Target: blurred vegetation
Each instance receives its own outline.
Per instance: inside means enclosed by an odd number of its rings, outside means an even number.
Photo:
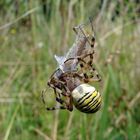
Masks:
[[[139,110],[140,102],[140,23],[140,5],[139,0],[132,1],[130,0],[118,0],[114,1],[106,0],[96,1],[90,0],[32,0],[29,1],[25,0],[1,0],[0,3],[0,139],[7,140],[82,140],[140,140],[140,108]],[[56,67],[56,63],[54,59],[54,54],[63,55],[73,43],[75,39],[75,35],[71,28],[74,26],[86,22],[89,16],[94,16],[94,27],[96,36],[96,65],[100,74],[102,75],[102,82],[95,84],[96,88],[102,93],[103,99],[103,104],[101,110],[94,114],[89,115],[79,112],[75,108],[73,112],[63,111],[65,110],[51,112],[47,112],[40,98],[41,92],[44,88],[49,77]],[[52,90],[48,89],[45,99],[49,107],[55,105],[55,101]],[[111,61],[107,66],[104,62],[108,62]],[[111,53],[115,56],[111,59]]]

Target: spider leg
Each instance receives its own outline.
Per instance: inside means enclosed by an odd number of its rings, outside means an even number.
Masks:
[[[68,96],[67,101],[66,103],[66,100],[62,106],[46,107],[46,110],[50,111],[53,110],[62,109],[66,109],[70,111],[74,110],[73,109],[73,105],[71,96],[70,99]]]
[[[56,88],[52,85],[50,87],[54,89],[55,97],[56,101],[60,103],[61,104],[63,104],[63,100],[62,100],[59,92],[56,92]],[[47,89],[46,89],[42,91],[41,96],[42,101],[45,106],[46,104],[44,97],[44,93],[45,94]]]
[[[52,110],[63,109],[67,109],[65,105],[65,101],[62,99],[61,98],[60,93],[60,89],[58,90],[54,87],[53,87],[55,95],[56,101],[61,104],[60,106],[48,107],[46,107],[46,110],[51,111]],[[43,102],[45,103],[44,100]],[[58,91],[59,91],[59,92],[58,93]]]
[[[100,76],[95,68],[96,67],[93,67],[92,57],[91,56],[93,55],[89,54],[90,55],[90,59],[92,59],[88,61],[86,65],[88,66],[84,66],[83,71],[85,79],[89,82],[97,82],[101,81],[101,76]],[[81,64],[80,66],[82,66]]]
[[[93,60],[93,56],[94,52],[91,53],[86,55],[81,58],[85,61],[87,60],[85,60],[88,56],[89,58],[89,59],[86,64],[86,66],[83,66],[85,70],[83,71],[90,71],[90,75],[88,76],[85,72],[84,75],[88,80],[90,82],[97,82],[101,81],[101,76],[100,76],[95,68],[94,66],[93,68],[93,63],[94,65]]]
[[[51,110],[62,109],[66,109],[70,111],[74,110],[73,109],[72,101],[70,100],[72,100],[70,96],[70,92],[68,88],[66,87],[65,82],[64,82],[59,79],[55,79],[55,84],[56,84],[55,86],[52,82],[51,84],[51,81],[47,82],[49,83],[48,85],[52,88],[54,89],[55,97],[57,102],[58,102],[62,105],[60,106],[56,106],[50,108],[48,107],[47,106],[46,110]],[[67,99],[66,100],[62,99],[62,95],[63,96]],[[54,78],[53,81],[54,83]]]
[[[60,96],[59,92],[56,92],[56,87],[52,84],[51,83],[51,82],[52,78],[54,82],[55,80],[55,82],[59,80],[55,78],[57,77],[53,75],[55,75],[56,74],[57,76],[57,72],[61,72],[60,71],[59,67],[58,69],[56,69],[53,73],[50,78],[51,80],[49,81],[48,82],[48,86],[54,89],[54,90],[56,101],[60,103],[61,105],[63,101],[62,100]],[[44,97],[44,93],[46,93],[47,87],[46,89],[42,91],[41,98],[44,105],[46,105]]]
[[[72,111],[73,109],[73,105],[72,100],[71,93],[67,86],[63,84],[64,83],[61,81],[58,82],[62,82],[62,85],[61,92],[59,94],[64,96],[66,99],[67,100],[63,100],[60,98],[63,105],[63,108],[68,109],[66,110]],[[60,91],[60,90],[59,89],[59,91]]]
[[[73,26],[73,30],[76,34],[77,36],[78,33],[75,26],[74,28]]]
[[[51,82],[48,82],[48,85],[52,88],[53,88],[55,96],[56,101],[60,103],[61,104],[63,104],[63,99],[62,101],[60,93],[61,89],[59,87],[55,87],[52,83],[51,85]]]
[[[56,88],[54,88],[54,92],[56,97],[55,97],[57,102],[60,102],[58,103],[63,104],[64,101],[61,99],[60,93],[56,92]]]
[[[46,104],[44,97],[44,92],[45,94],[46,90],[47,89],[42,90],[41,95],[41,99],[44,105]]]
[[[71,97],[67,96],[66,95],[66,100],[62,100],[61,98],[61,104],[63,105],[59,106],[55,106],[50,108],[51,107],[46,107],[46,110],[49,110],[47,111],[51,110],[62,109],[66,109],[70,111],[74,110],[73,109],[72,97],[70,96]],[[57,101],[57,100],[56,99],[56,101]],[[59,102],[60,104],[60,101]]]
[[[57,106],[53,107],[46,107],[46,110],[52,110],[63,109],[67,109],[63,106],[55,107]],[[46,106],[46,103],[44,98],[44,94],[46,91],[47,90],[43,90],[41,96],[42,101],[45,106]],[[61,99],[56,97],[56,101],[60,103],[61,105],[63,103],[63,99],[62,101]]]
[[[60,94],[64,96],[66,99],[67,100],[63,100],[61,99],[63,107],[64,110],[64,108],[70,111],[74,110],[73,109],[72,97],[70,96],[70,92],[68,88],[64,86],[61,93]]]
[[[48,84],[50,87],[54,89],[55,97],[57,102],[58,102],[63,106],[48,108],[50,107],[46,107],[46,110],[51,110],[62,109],[66,109],[63,105],[64,101],[61,99],[60,92],[56,92],[57,88],[53,86],[55,85],[51,84],[51,81],[49,81]],[[41,98],[41,99],[44,105],[46,106],[46,104],[45,100],[44,95],[46,92],[47,88],[43,90],[42,89]],[[59,88],[59,90],[60,90],[60,89]]]
[[[47,112],[48,111],[51,111],[59,109],[67,109],[63,106],[55,107],[57,106],[53,107],[46,107]]]
[[[75,58],[71,58],[67,59],[64,63],[68,63],[67,62],[72,60],[77,59],[77,67],[79,63],[80,69],[81,70],[77,70],[77,73],[81,76],[82,73],[83,81],[87,83],[90,82],[96,82],[101,81],[101,78],[96,70],[93,66],[93,56],[94,52],[92,52],[92,53],[84,55],[85,56]],[[90,60],[86,62],[86,60],[85,60],[88,56]],[[90,72],[90,75],[87,74],[87,72]]]

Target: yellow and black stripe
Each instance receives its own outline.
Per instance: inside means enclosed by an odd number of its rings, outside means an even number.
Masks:
[[[86,93],[85,95],[78,100],[77,101],[76,105],[75,106],[76,108],[82,112],[87,113],[94,113],[98,111],[101,106],[101,96],[99,92],[95,90],[95,91],[91,93],[91,92]]]

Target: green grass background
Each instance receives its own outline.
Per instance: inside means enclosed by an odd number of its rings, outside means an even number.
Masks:
[[[22,0],[1,0],[0,3],[0,139],[3,140],[140,140],[140,68],[140,24],[139,16],[140,4],[127,0],[121,0],[119,6],[117,6],[117,1],[110,1],[104,0],[100,7],[100,1],[96,0],[41,0],[32,0],[28,1]],[[94,16],[94,26],[96,41],[96,66],[102,77],[102,83],[91,83],[99,90],[103,97],[103,101],[102,108],[97,113],[88,115],[80,112],[76,109],[72,112],[61,110],[47,112],[41,100],[41,92],[46,86],[47,81],[49,77],[56,68],[56,63],[54,59],[54,54],[62,55],[65,54],[72,45],[75,39],[75,35],[71,28],[87,21],[89,16]],[[55,101],[53,91],[47,87],[46,97],[45,95],[46,104],[51,107],[55,105]],[[107,66],[105,63],[113,52],[114,56],[111,62]],[[115,9],[120,14],[115,16]],[[119,55],[115,53],[119,51]],[[115,18],[112,22],[112,17]]]

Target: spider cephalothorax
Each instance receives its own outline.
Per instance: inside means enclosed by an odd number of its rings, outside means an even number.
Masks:
[[[73,28],[76,33],[76,39],[73,45],[68,52],[64,57],[60,57],[56,56],[55,57],[59,65],[59,66],[56,70],[51,76],[48,82],[49,87],[53,88],[56,97],[56,101],[60,103],[61,104],[60,109],[66,109],[70,111],[74,110],[73,109],[73,104],[74,104],[76,108],[82,112],[89,113],[93,113],[100,109],[101,103],[101,96],[99,92],[92,86],[91,86],[87,83],[94,81],[100,81],[101,79],[93,65],[94,64],[93,60],[94,54],[94,49],[95,39],[93,33],[93,29],[91,21],[87,24],[83,24]],[[92,33],[87,32],[86,28],[90,26],[90,31],[92,31]],[[51,108],[47,108],[47,110],[54,110],[57,108],[55,107]]]

